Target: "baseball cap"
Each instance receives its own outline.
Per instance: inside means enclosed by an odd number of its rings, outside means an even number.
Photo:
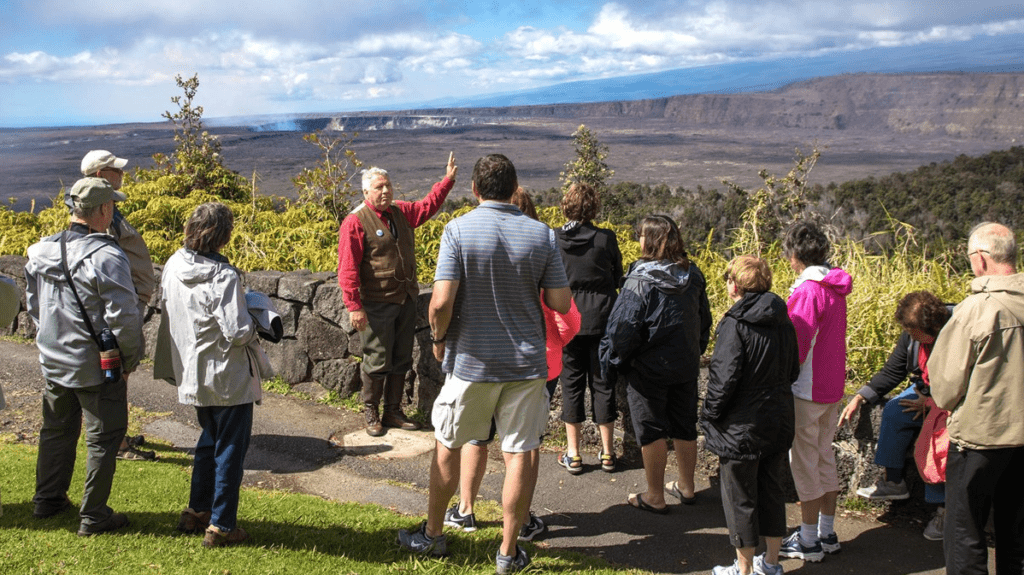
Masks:
[[[119,169],[123,169],[127,164],[128,160],[117,157],[110,152],[105,150],[92,150],[86,154],[81,163],[81,170],[83,174],[88,176],[96,174],[101,169],[111,167]]]
[[[86,177],[77,181],[70,190],[69,195],[75,206],[81,208],[90,208],[105,204],[111,200],[117,202],[126,200],[127,196],[123,193],[115,190],[108,181],[102,178],[92,177]]]

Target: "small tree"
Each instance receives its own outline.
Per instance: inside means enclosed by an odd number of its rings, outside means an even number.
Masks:
[[[174,125],[176,149],[173,155],[173,161],[160,154],[154,156],[157,167],[184,177],[184,189],[179,192],[185,196],[193,190],[204,190],[225,199],[241,200],[249,193],[249,186],[241,176],[223,166],[221,156],[221,142],[205,130],[202,121],[203,107],[193,104],[199,83],[197,74],[186,80],[180,75],[175,76],[176,85],[184,91],[184,99],[180,96],[171,97],[171,101],[179,107],[177,113],[166,111],[161,115]]]
[[[608,189],[607,181],[614,173],[605,162],[608,152],[608,147],[598,141],[595,135],[584,125],[580,125],[572,135],[576,159],[565,164],[565,171],[560,173],[563,194],[567,191],[573,183],[579,182],[588,184],[594,188],[601,197],[605,213],[608,217],[617,212],[615,202],[607,194]]]
[[[352,198],[360,191],[352,185],[352,180],[357,177],[358,169],[363,165],[350,146],[359,133],[355,133],[350,137],[343,133],[336,137],[324,135],[322,130],[302,136],[304,140],[318,147],[321,153],[321,160],[314,169],[304,168],[300,174],[291,180],[297,189],[300,201],[314,203],[323,207],[334,216],[339,225],[352,208]]]

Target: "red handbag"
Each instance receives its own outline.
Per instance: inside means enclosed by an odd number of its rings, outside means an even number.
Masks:
[[[920,475],[925,482],[930,484],[945,483],[946,467],[949,445],[949,438],[947,428],[948,411],[937,408],[932,398],[928,398],[927,402],[930,408],[926,416],[919,435],[915,443],[914,456]]]

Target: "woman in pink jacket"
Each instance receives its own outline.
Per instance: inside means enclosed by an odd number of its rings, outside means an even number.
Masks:
[[[832,447],[845,385],[847,313],[847,295],[852,291],[852,278],[843,269],[831,267],[827,261],[832,247],[824,231],[816,223],[801,221],[789,228],[783,241],[783,253],[798,276],[791,288],[787,305],[789,315],[796,331],[801,372],[793,387],[796,432],[790,454],[790,461],[794,482],[801,504],[801,528],[783,541],[780,555],[814,562],[821,561],[826,553],[839,552],[840,545],[834,529],[834,518],[839,487],[834,452]]]

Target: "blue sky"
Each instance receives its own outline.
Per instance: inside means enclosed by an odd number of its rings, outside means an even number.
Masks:
[[[0,0],[0,127],[48,126],[158,121],[178,91],[173,76],[199,74],[199,101],[207,118],[239,115],[398,109],[434,102],[469,102],[487,95],[535,91],[567,82],[635,83],[627,77],[690,70],[770,67],[781,62],[805,61],[802,77],[833,73],[826,63],[819,72],[811,63],[845,61],[842,71],[891,71],[894,62],[906,69],[955,69],[961,60],[983,67],[988,53],[1024,55],[1024,5],[1018,2],[906,0],[901,1],[621,0],[616,2],[399,0],[330,2],[295,0],[286,3],[232,0]],[[686,87],[687,91],[702,91],[700,84]]]

